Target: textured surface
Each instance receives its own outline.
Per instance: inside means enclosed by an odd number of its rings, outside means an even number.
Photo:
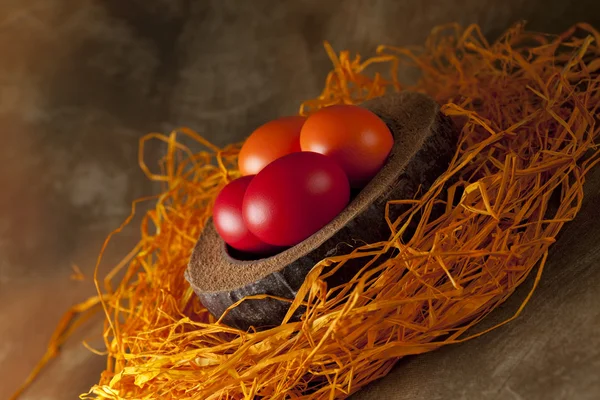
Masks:
[[[336,49],[348,48],[368,54],[377,43],[419,44],[434,25],[453,21],[482,23],[486,35],[493,37],[517,19],[528,19],[533,30],[558,32],[583,19],[600,27],[598,0],[565,1],[549,0],[465,0],[453,2],[379,0],[375,1],[265,0],[248,1],[130,0],[4,0],[0,2],[0,115],[1,137],[0,271],[0,399],[5,399],[26,375],[43,351],[52,330],[66,307],[94,293],[91,283],[68,281],[73,262],[89,274],[104,236],[126,216],[132,198],[154,191],[136,167],[137,141],[142,134],[152,130],[163,131],[180,124],[190,125],[220,144],[240,139],[263,121],[296,111],[299,101],[317,94],[330,67],[320,41],[327,38]],[[600,398],[600,289],[600,229],[594,221],[600,207],[600,171],[587,181],[587,203],[577,221],[569,225],[553,250],[540,288],[519,320],[480,339],[401,362],[390,376],[355,397],[376,399],[591,399]],[[97,345],[99,325],[91,325],[54,361],[24,399],[71,400],[96,381],[105,361],[86,351],[77,339],[85,338]],[[110,253],[115,257],[126,253],[137,232],[133,228]],[[494,314],[495,319],[511,314],[511,304]]]
[[[250,261],[232,260],[224,251],[223,242],[210,223],[201,235],[192,254],[186,277],[203,303],[213,315],[220,317],[227,308],[246,296],[264,294],[293,299],[308,273],[316,263],[329,256],[335,256],[336,251],[352,252],[351,243],[374,243],[387,240],[390,234],[389,226],[383,217],[387,202],[394,199],[412,199],[419,190],[427,190],[447,168],[455,152],[458,133],[451,120],[440,113],[438,104],[432,98],[418,93],[405,92],[398,94],[392,94],[366,102],[362,105],[375,113],[386,122],[394,138],[394,144],[386,164],[373,179],[339,215],[315,234],[292,248],[266,259]],[[228,314],[223,321],[227,324],[246,330],[251,326],[260,327],[278,325],[286,314],[289,304],[271,299],[244,301]],[[352,261],[343,268],[343,272],[334,275],[330,287],[349,281],[364,263],[356,262],[354,267]]]
[[[600,284],[600,228],[596,221],[600,207],[600,169],[596,169],[585,184],[587,197],[581,212],[573,223],[566,226],[556,244],[552,247],[542,280],[532,299],[518,319],[501,328],[469,342],[446,347],[434,352],[401,360],[386,378],[369,386],[352,398],[364,400],[387,399],[425,399],[430,400],[453,399],[503,400],[556,399],[590,400],[600,398]],[[521,288],[500,308],[483,321],[484,325],[491,326],[510,317],[515,311],[531,286],[531,281]]]

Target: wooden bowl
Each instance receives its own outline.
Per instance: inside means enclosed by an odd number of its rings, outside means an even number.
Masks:
[[[293,299],[308,273],[315,264],[324,258],[352,251],[351,244],[380,242],[389,238],[390,230],[384,218],[386,203],[390,200],[414,198],[418,190],[427,190],[447,167],[456,150],[457,132],[450,119],[442,114],[437,103],[426,95],[408,92],[403,92],[367,101],[362,106],[372,111],[385,121],[394,136],[394,145],[387,162],[375,177],[333,221],[299,244],[271,257],[255,260],[245,260],[235,259],[215,230],[212,221],[208,221],[194,248],[185,276],[205,307],[216,317],[220,317],[227,308],[248,295],[266,294]],[[259,300],[246,300],[228,313],[222,321],[228,325],[246,330],[251,326],[260,329],[278,325],[286,314],[289,303],[268,298]],[[343,266],[341,273],[335,276],[336,283],[347,281],[357,272],[356,268]]]

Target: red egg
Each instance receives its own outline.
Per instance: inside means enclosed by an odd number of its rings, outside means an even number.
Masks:
[[[349,201],[350,191],[348,180],[340,166],[330,158],[314,152],[301,152],[290,154],[276,160],[264,168],[252,181],[247,189],[243,204],[243,217],[249,230],[264,242],[279,246],[293,246],[307,238],[331,221],[345,208]]]
[[[342,168],[346,173],[352,187],[357,188],[362,188],[374,177],[384,164],[393,146],[393,137],[385,123],[374,113],[364,108],[352,105],[334,105],[317,111],[308,117],[302,128],[300,136],[301,150],[306,151],[311,151],[323,154],[333,158]]]
[[[242,218],[242,206],[244,195],[250,182],[253,180],[254,176],[246,176],[231,182],[222,189],[215,201],[213,212],[213,222],[216,229],[223,240],[232,247],[241,251],[260,254],[270,253],[275,251],[276,247],[265,243],[259,239],[248,230]]]

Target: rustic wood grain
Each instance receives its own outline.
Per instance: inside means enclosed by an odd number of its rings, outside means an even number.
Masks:
[[[41,355],[54,326],[67,306],[95,293],[90,282],[69,282],[72,262],[80,266],[89,277],[104,236],[128,214],[131,200],[155,190],[135,165],[138,137],[149,131],[164,131],[182,124],[194,127],[219,145],[239,140],[267,119],[295,112],[300,101],[318,94],[330,65],[322,48],[322,39],[330,40],[336,49],[349,49],[368,54],[379,43],[403,45],[422,43],[433,26],[446,22],[481,23],[487,36],[493,37],[517,20],[528,19],[532,30],[558,32],[581,20],[600,26],[598,0],[465,0],[456,2],[377,0],[320,1],[238,0],[6,0],[0,2],[0,122],[1,130],[0,208],[0,399],[5,399],[18,386]],[[597,170],[586,184],[586,204],[576,222],[569,225],[554,247],[541,285],[522,317],[502,329],[471,342],[402,361],[390,376],[363,391],[357,398],[400,399],[600,399],[599,309],[600,299],[600,229],[594,221],[600,208],[600,174]],[[105,360],[86,351],[78,339],[86,337],[96,344],[99,321],[70,343],[23,399],[71,400],[97,380]],[[134,228],[113,249],[112,261],[126,252],[137,235]],[[516,297],[492,318],[507,316],[516,306]],[[402,71],[405,78],[413,77],[412,71]]]

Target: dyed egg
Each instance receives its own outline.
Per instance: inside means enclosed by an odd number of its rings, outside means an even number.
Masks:
[[[386,124],[374,113],[366,109],[352,105],[334,105],[317,111],[308,117],[301,130],[300,143],[302,150],[320,153],[331,157],[340,165],[347,175],[351,186],[355,188],[362,188],[374,177],[384,164],[393,146],[393,137]]]
[[[289,117],[283,117],[269,122],[256,129],[246,141],[243,145],[239,153],[238,164],[240,171],[243,175],[254,175],[261,171],[264,167],[273,161],[283,156],[291,153],[300,151],[300,142],[299,144],[300,131],[306,119],[305,117],[297,116],[291,116]]]
[[[329,157],[313,152],[301,152],[290,154],[274,161],[263,169],[252,181],[248,187],[243,204],[243,217],[248,229],[263,242],[278,246],[293,246],[312,235],[336,217],[347,206],[350,196],[350,189],[347,177],[339,165]]]
[[[223,188],[217,197],[213,209],[213,221],[215,228],[223,240],[232,247],[238,250],[245,252],[261,254],[271,253],[277,251],[276,247],[265,243],[259,239],[248,230],[243,220],[242,213],[242,206],[244,195],[254,176],[246,176],[231,182]]]

